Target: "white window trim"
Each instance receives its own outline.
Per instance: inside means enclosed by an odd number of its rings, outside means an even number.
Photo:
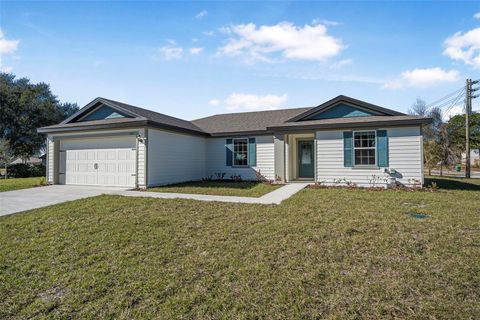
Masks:
[[[360,130],[356,131],[353,131],[352,140],[353,138],[352,144],[353,150],[352,155],[353,159],[353,167],[356,168],[378,168],[378,164],[377,143],[377,130]],[[369,165],[357,165],[355,159],[355,151],[356,149],[363,150],[368,150],[373,148],[371,147],[362,147],[356,148],[355,145],[355,134],[358,133],[364,133],[366,132],[374,132],[375,134],[375,148],[374,146],[375,152],[375,164]]]
[[[244,137],[240,138],[232,138],[232,167],[241,168],[246,168],[251,167],[248,165],[249,161],[249,141],[249,137]],[[235,165],[235,141],[239,141],[237,140],[246,140],[247,150],[247,156],[246,161],[247,159],[247,164],[245,165]]]

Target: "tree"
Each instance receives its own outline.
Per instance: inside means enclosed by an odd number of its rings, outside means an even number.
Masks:
[[[14,157],[11,153],[10,147],[8,141],[4,139],[0,139],[0,165],[3,165],[5,169],[5,180],[7,177],[7,169],[9,164],[13,161]]]
[[[427,116],[429,115],[428,108],[425,101],[419,98],[418,97],[414,103],[413,103],[411,108],[409,109],[408,113],[412,115]]]
[[[435,140],[429,140],[424,142],[424,158],[425,166],[426,166],[428,170],[428,174],[431,175],[431,170],[436,167],[441,162],[442,158],[441,151],[441,147],[439,143]]]
[[[56,96],[53,95],[48,84],[44,83],[31,84],[28,78],[22,78],[16,79],[14,74],[0,73],[0,138],[5,139],[8,141],[12,155],[27,159],[31,156],[39,152],[45,145],[45,137],[37,132],[37,128],[58,123],[76,111],[79,107],[75,104],[69,103],[60,103]]]
[[[448,141],[441,140],[441,135],[443,124],[442,113],[440,108],[429,108],[423,100],[418,98],[409,111],[409,114],[432,118],[432,122],[430,124],[423,126],[424,160],[425,165],[429,171],[429,176],[431,173],[431,169],[435,167],[444,160],[443,157],[446,154],[442,152],[442,143],[447,143]]]
[[[465,152],[465,126],[466,118],[465,114],[460,115],[456,115],[449,120],[447,124],[448,134],[449,132],[451,143],[461,152]],[[472,149],[480,149],[480,113],[476,112],[470,113],[470,145]]]
[[[451,166],[458,162],[459,158],[458,156],[459,154],[458,150],[451,142],[450,133],[449,135],[448,127],[445,123],[441,128],[439,136],[439,146],[440,162],[441,166],[440,171],[441,176],[443,172],[443,166]]]
[[[412,106],[409,110],[409,114],[432,118],[432,122],[428,125],[424,126],[423,131],[424,139],[427,140],[438,139],[442,124],[443,124],[442,113],[441,109],[437,107],[429,109],[424,100],[417,98],[416,102]]]

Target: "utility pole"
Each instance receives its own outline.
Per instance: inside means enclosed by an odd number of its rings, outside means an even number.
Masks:
[[[472,81],[471,79],[466,79],[466,85],[465,89],[466,93],[465,104],[466,118],[465,116],[466,122],[466,161],[466,168],[465,177],[470,179],[471,175],[471,171],[470,154],[471,154],[470,147],[470,116],[472,108],[472,100],[480,96],[478,95],[473,95],[473,91],[474,92],[480,89],[477,88],[473,89],[471,85],[479,83],[479,80]]]
[[[466,79],[466,83],[465,92],[466,90],[465,106],[466,118],[465,116],[466,121],[465,125],[466,129],[466,159],[465,157],[466,162],[465,165],[466,165],[465,169],[466,169],[465,175],[466,179],[471,177],[470,158],[470,123],[469,119],[470,115],[471,97],[471,79]]]

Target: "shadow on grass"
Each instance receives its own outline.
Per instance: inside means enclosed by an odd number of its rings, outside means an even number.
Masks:
[[[425,184],[427,187],[432,185],[434,182],[440,189],[451,190],[463,190],[480,191],[480,179],[475,179],[455,178],[435,177],[431,177],[425,178]]]
[[[172,187],[187,187],[208,188],[217,188],[246,189],[251,189],[263,182],[245,181],[196,181],[194,182],[189,182],[174,184],[166,185],[167,188]]]

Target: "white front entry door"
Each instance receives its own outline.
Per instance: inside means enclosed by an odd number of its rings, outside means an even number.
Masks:
[[[136,153],[135,149],[127,148],[119,148],[115,149],[99,149],[77,150],[66,150],[66,161],[65,184],[89,185],[130,187],[135,187],[135,175]]]

